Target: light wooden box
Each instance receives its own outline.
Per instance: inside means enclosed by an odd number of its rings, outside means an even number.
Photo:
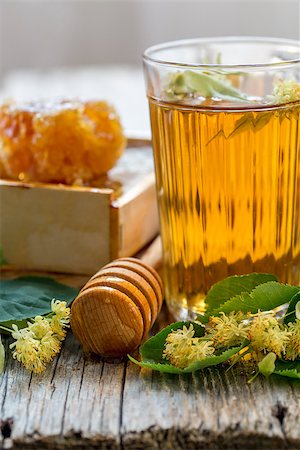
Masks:
[[[130,145],[116,165],[108,174],[101,188],[69,187],[62,185],[39,184],[35,183],[26,184],[19,182],[0,180],[0,233],[1,237],[0,242],[6,263],[19,268],[35,270],[82,274],[93,274],[106,263],[118,257],[133,255],[157,235],[159,229],[155,188],[155,179],[151,148],[147,146],[134,147]]]

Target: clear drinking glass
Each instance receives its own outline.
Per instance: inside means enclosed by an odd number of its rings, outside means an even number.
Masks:
[[[300,106],[300,42],[290,40],[259,38],[239,38],[235,37],[178,41],[150,47],[143,55],[150,110],[165,273],[166,300],[171,311],[177,319],[190,318],[205,309],[204,298],[211,285],[229,275],[256,272],[274,273],[283,282],[300,285],[300,141],[299,128]]]

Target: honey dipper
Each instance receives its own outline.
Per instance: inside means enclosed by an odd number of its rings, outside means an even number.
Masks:
[[[155,320],[161,308],[163,299],[163,287],[160,277],[154,268],[160,260],[161,247],[158,237],[140,259],[128,257],[118,259],[106,265],[93,276],[89,280],[82,289],[72,304],[71,313],[71,325],[73,333],[81,343],[84,350],[107,357],[119,357],[135,350],[147,335]]]

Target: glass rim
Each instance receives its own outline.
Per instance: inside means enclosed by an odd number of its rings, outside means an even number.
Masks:
[[[201,69],[247,69],[252,70],[255,68],[261,69],[266,68],[280,68],[289,67],[300,63],[300,58],[283,61],[267,63],[231,64],[221,64],[183,63],[172,61],[168,61],[152,56],[153,53],[161,50],[182,47],[186,45],[192,45],[197,43],[201,44],[218,43],[224,43],[224,41],[228,43],[242,43],[244,42],[256,44],[263,43],[267,44],[288,45],[299,49],[300,54],[300,41],[295,39],[277,38],[272,37],[240,36],[226,36],[224,37],[214,37],[202,38],[184,39],[166,42],[148,47],[143,54],[143,59],[146,63],[149,62],[164,66]]]

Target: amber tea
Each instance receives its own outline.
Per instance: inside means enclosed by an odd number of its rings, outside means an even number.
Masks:
[[[225,73],[215,67],[200,71],[185,68],[164,76],[165,81],[158,96],[153,85],[149,97],[153,144],[156,170],[156,177],[164,257],[166,296],[169,307],[177,318],[191,317],[205,310],[204,298],[212,284],[230,275],[260,272],[276,274],[280,281],[300,285],[300,86],[297,80],[280,76],[272,80],[269,94],[254,91],[258,77],[250,84],[251,76],[246,76],[244,72]],[[267,82],[261,73],[260,84]]]
[[[231,111],[214,112],[151,101],[150,106],[156,167],[158,193],[163,192],[160,201],[161,230],[165,254],[166,295],[174,312],[179,316],[182,310],[203,311],[203,299],[211,285],[229,275],[256,272],[276,273],[281,281],[293,284],[300,284],[300,230],[299,226],[300,180],[299,125],[300,106],[285,106],[268,111]]]

